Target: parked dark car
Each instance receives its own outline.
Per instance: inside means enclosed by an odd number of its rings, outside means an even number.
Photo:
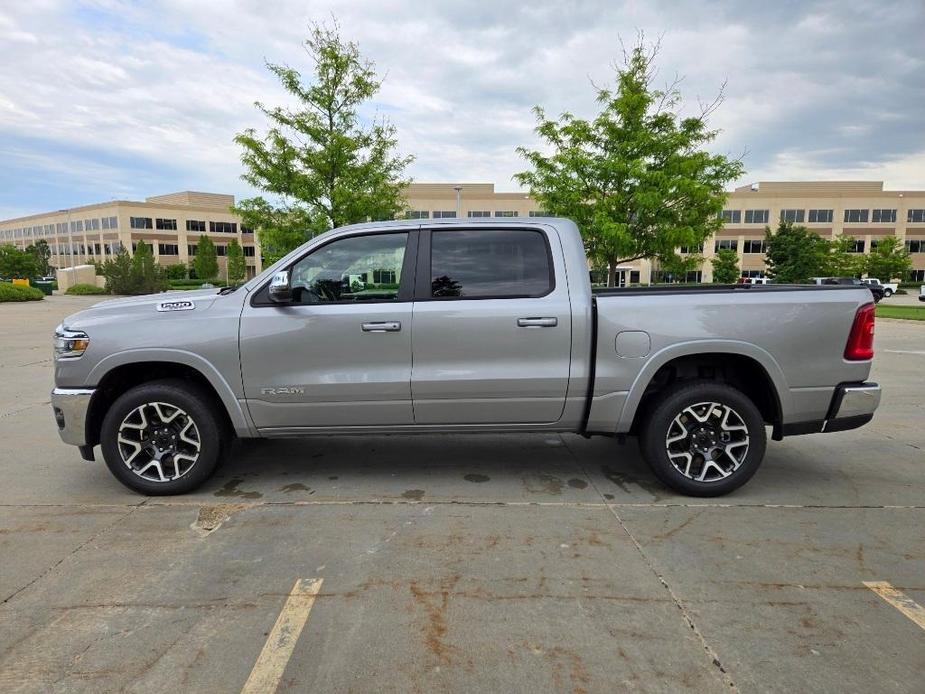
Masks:
[[[879,303],[884,297],[884,290],[882,286],[870,284],[863,282],[859,279],[852,277],[830,277],[822,280],[820,284],[833,285],[854,285],[868,288],[872,293],[875,303]]]

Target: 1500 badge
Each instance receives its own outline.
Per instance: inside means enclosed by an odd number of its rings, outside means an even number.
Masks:
[[[162,301],[157,304],[157,311],[162,312],[179,311],[194,310],[195,306],[194,302],[190,300],[176,300],[172,301]]]

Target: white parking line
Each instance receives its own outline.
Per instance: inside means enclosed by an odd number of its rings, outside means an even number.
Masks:
[[[320,589],[323,582],[321,578],[297,579],[242,690],[242,694],[272,694],[276,690]]]
[[[920,628],[925,629],[925,609],[903,593],[895,588],[888,582],[871,582],[863,581],[864,585],[873,591],[886,601],[919,626]]]
[[[883,351],[890,353],[907,354],[925,355],[925,351],[921,350],[897,350],[887,349]]]

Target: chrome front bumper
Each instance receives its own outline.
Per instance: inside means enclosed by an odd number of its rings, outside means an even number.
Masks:
[[[81,447],[86,446],[86,421],[90,403],[96,389],[84,388],[56,388],[51,392],[51,402],[60,437],[64,443]]]

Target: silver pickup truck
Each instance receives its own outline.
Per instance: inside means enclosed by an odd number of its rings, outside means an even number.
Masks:
[[[426,432],[574,432],[585,435],[638,436],[643,455],[661,481],[686,494],[711,497],[735,490],[754,474],[765,454],[767,426],[775,440],[787,435],[848,430],[869,422],[880,401],[880,386],[867,382],[873,355],[874,306],[867,287],[755,285],[669,286],[592,290],[579,229],[565,218],[388,221],[340,228],[314,238],[238,289],[180,292],[106,301],[66,318],[55,334],[55,384],[51,402],[61,437],[90,461],[98,443],[109,469],[125,485],[144,494],[179,494],[196,488],[212,474],[234,438]]]

